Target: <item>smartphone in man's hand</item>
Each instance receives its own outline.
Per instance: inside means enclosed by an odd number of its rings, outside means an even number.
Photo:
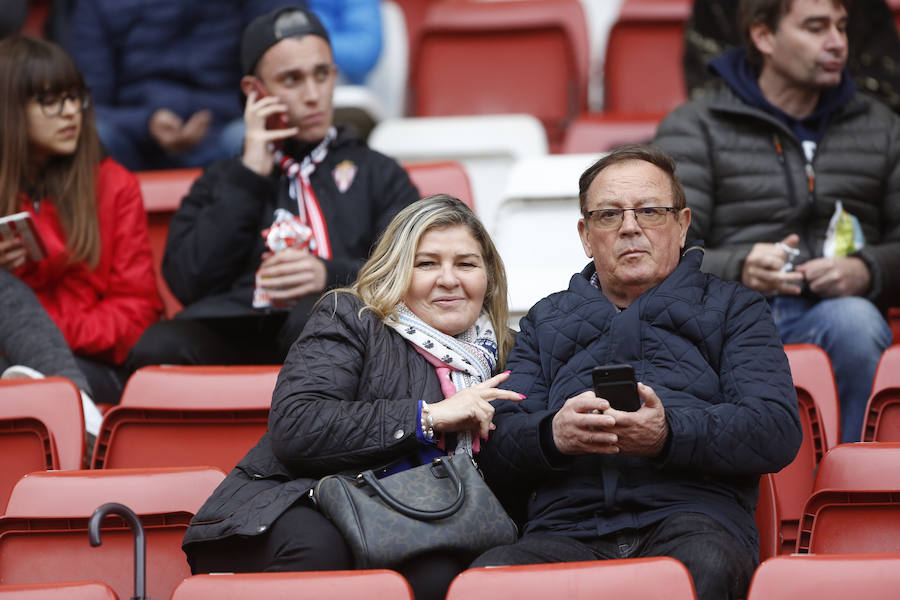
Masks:
[[[641,401],[637,392],[637,385],[633,366],[626,364],[609,364],[595,367],[592,372],[595,395],[608,401],[612,409],[631,412],[636,411],[641,407]]]
[[[287,114],[283,112],[269,116],[266,120],[265,127],[268,130],[275,130],[287,128]],[[257,94],[257,101],[270,95],[268,91],[260,81],[254,79],[253,84]]]

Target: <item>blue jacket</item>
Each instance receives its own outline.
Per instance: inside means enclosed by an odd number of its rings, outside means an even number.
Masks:
[[[114,126],[140,145],[150,144],[149,118],[158,108],[168,108],[185,120],[201,109],[209,109],[213,112],[212,133],[241,115],[239,46],[243,29],[254,17],[284,5],[306,6],[304,0],[218,0],[214,2],[191,0],[79,0],[72,15],[69,50],[90,88],[98,120]]]
[[[527,396],[521,403],[496,402],[495,429],[479,458],[487,480],[499,489],[527,484],[531,491],[525,532],[546,531],[583,539],[630,527],[643,527],[676,512],[702,512],[716,519],[752,549],[759,546],[754,516],[760,474],[779,470],[793,460],[801,442],[796,395],[787,359],[764,298],[746,287],[701,272],[702,248],[691,248],[668,277],[620,312],[588,281],[595,270],[593,264],[571,278],[569,289],[552,295],[537,303],[524,319],[506,368],[513,372],[503,386]],[[663,403],[670,432],[663,454],[653,460],[619,455],[564,457],[554,447],[548,422],[569,398],[592,388],[592,367],[610,363],[633,364],[637,379],[653,388]]]

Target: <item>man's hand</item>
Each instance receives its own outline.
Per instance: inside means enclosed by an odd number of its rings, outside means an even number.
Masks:
[[[631,456],[646,457],[654,457],[659,455],[663,448],[668,436],[668,426],[666,420],[664,408],[659,398],[651,387],[638,383],[638,393],[643,401],[643,406],[636,412],[626,412],[613,409],[606,411],[606,415],[615,418],[615,425],[609,429],[619,438],[616,444],[620,453]]]
[[[565,455],[594,454],[614,454],[618,452],[617,444],[618,436],[610,431],[615,425],[615,419],[599,412],[609,409],[608,401],[596,397],[593,391],[586,391],[574,397],[567,399],[563,406],[554,416],[552,422],[553,441],[560,452]]]
[[[273,149],[270,143],[280,141],[297,135],[300,130],[296,127],[288,127],[270,130],[266,128],[266,121],[269,117],[280,114],[286,114],[288,107],[276,96],[266,96],[260,99],[257,91],[251,90],[248,96],[244,112],[244,118],[246,129],[242,159],[244,166],[262,176],[268,175],[273,170]]]
[[[197,145],[206,135],[212,119],[211,111],[205,109],[197,112],[190,117],[186,123],[175,113],[165,108],[161,108],[154,112],[150,119],[149,126],[150,134],[165,152],[169,154],[178,154],[186,151]]]
[[[810,290],[820,296],[827,297],[864,296],[868,291],[871,281],[870,273],[864,261],[857,257],[841,257],[839,258],[816,258],[798,266],[797,270],[804,275],[809,283]]]
[[[15,238],[2,241],[0,241],[0,268],[11,271],[23,265],[26,261],[27,252],[20,239]]]
[[[744,261],[741,280],[744,285],[760,292],[776,292],[782,294],[798,295],[802,292],[803,273],[796,271],[781,272],[781,268],[785,265],[787,258],[786,252],[775,244],[765,243],[756,243]],[[796,248],[799,242],[799,237],[795,234],[790,234],[779,243],[792,248]]]
[[[275,254],[266,253],[257,274],[264,289],[273,301],[289,303],[307,295],[321,292],[325,288],[327,272],[324,262],[304,249],[288,249]]]

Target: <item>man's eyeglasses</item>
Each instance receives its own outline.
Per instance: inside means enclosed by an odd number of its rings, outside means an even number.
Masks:
[[[632,211],[639,227],[653,227],[662,225],[665,221],[667,213],[680,210],[673,207],[636,207],[634,208],[603,208],[585,212],[585,217],[591,226],[597,229],[604,230],[618,229],[624,221],[624,211]]]
[[[68,101],[74,102],[76,106],[79,110],[86,110],[91,104],[90,96],[87,90],[74,90],[63,93],[44,92],[40,93],[35,96],[35,101],[39,104],[44,115],[49,118],[61,115]]]

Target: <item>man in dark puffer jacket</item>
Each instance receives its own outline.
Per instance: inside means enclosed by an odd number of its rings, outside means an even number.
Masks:
[[[655,143],[675,157],[693,215],[691,235],[707,243],[702,270],[742,283],[768,295],[783,343],[812,343],[823,347],[832,361],[841,405],[842,442],[859,440],[865,409],[879,358],[892,339],[880,309],[900,304],[900,120],[887,107],[858,93],[844,67],[847,59],[846,9],[842,1],[793,0],[782,14],[782,0],[743,0],[739,8],[745,47],[728,52],[710,63],[723,82],[719,90],[674,111],[661,123]],[[826,237],[839,200],[848,226],[855,218],[865,242],[827,253]]]
[[[523,538],[516,544],[493,549],[476,560],[475,566],[519,564],[670,555],[688,566],[700,599],[743,597],[758,559],[758,534],[753,520],[760,474],[779,470],[793,460],[801,440],[796,397],[787,360],[764,298],[746,287],[699,271],[703,248],[691,247],[681,255],[692,216],[670,158],[654,148],[638,146],[617,150],[591,166],[580,178],[581,218],[578,225],[585,252],[594,261],[571,279],[569,289],[542,300],[524,318],[507,366],[513,372],[505,384],[528,397],[520,403],[496,402],[495,429],[480,457],[487,480],[501,489],[525,485],[530,493]],[[592,367],[613,363],[633,365],[643,406],[636,412],[615,411],[592,391]]]

